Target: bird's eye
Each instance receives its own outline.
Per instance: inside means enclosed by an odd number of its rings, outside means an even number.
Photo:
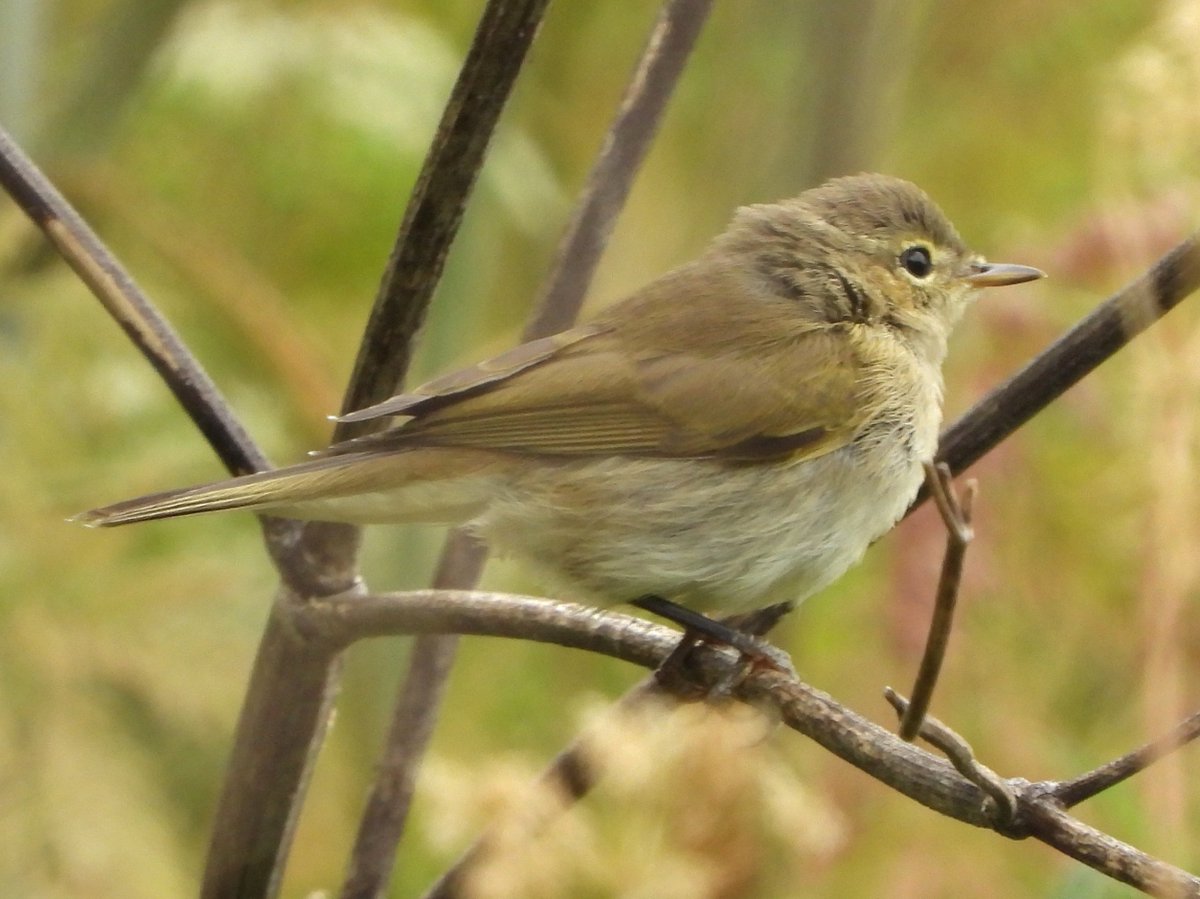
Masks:
[[[928,248],[921,246],[910,246],[903,250],[899,258],[900,263],[909,274],[916,278],[923,279],[929,276],[933,267],[932,259]]]

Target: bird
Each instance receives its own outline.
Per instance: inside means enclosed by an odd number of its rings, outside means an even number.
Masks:
[[[951,332],[978,291],[1044,277],[1035,267],[989,262],[965,245],[948,219],[919,187],[891,175],[865,174],[835,178],[785,201],[744,206],[698,257],[663,275],[579,326],[528,343],[336,420],[387,425],[381,430],[331,445],[296,465],[118,502],[77,516],[83,524],[103,527],[204,512],[241,509],[294,518],[366,523],[405,522],[466,525],[497,551],[523,561],[571,598],[605,608],[654,596],[703,615],[740,613],[776,604],[795,604],[835,580],[901,517],[913,500],[936,449],[942,414],[942,366]]]

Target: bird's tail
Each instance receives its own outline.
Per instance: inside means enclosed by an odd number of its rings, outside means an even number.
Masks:
[[[105,527],[220,510],[243,509],[272,512],[290,517],[357,522],[401,520],[450,521],[469,517],[473,500],[460,496],[448,496],[434,503],[429,489],[403,490],[405,486],[421,488],[424,452],[419,451],[388,454],[346,454],[319,458],[288,467],[243,476],[209,484],[151,494],[81,513],[72,519],[90,527]],[[451,478],[442,485],[451,488],[455,479]]]

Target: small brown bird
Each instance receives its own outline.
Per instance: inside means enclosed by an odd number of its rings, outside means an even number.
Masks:
[[[803,598],[838,577],[904,513],[923,480],[922,464],[934,455],[941,418],[942,364],[950,331],[978,288],[1024,282],[1043,276],[1031,267],[988,263],[967,248],[938,208],[914,184],[875,174],[835,179],[792,200],[743,208],[701,257],[659,278],[587,324],[532,342],[348,416],[342,420],[402,419],[384,431],[329,447],[309,461],[281,469],[121,502],[79,516],[85,524],[104,526],[238,507],[300,518],[361,522],[467,522],[494,547],[533,563],[581,600],[604,606],[656,595],[701,611],[739,611]]]

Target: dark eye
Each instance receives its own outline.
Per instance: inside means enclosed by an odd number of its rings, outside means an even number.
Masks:
[[[903,250],[899,257],[899,261],[906,271],[914,277],[921,279],[925,278],[931,273],[933,266],[929,250],[922,246],[912,246]]]

